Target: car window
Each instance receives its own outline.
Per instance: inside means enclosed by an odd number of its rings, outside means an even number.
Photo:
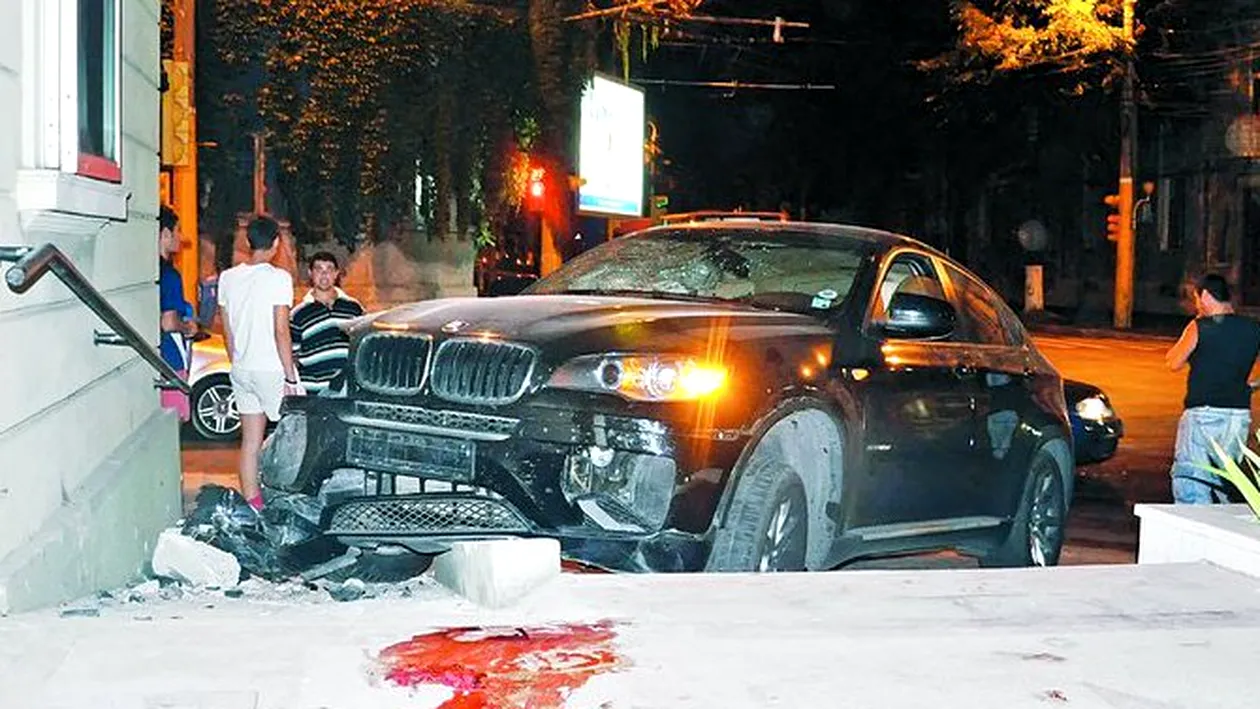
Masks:
[[[1020,319],[1009,307],[1003,300],[998,299],[998,308],[1004,328],[1007,334],[1007,342],[1012,345],[1017,346],[1024,346],[1026,339],[1026,332]]]
[[[980,344],[1003,345],[1015,344],[1017,340],[1009,330],[1004,320],[1003,312],[1005,305],[988,287],[964,272],[947,263],[944,267],[956,292],[963,327],[959,333],[959,339]]]
[[[928,258],[920,254],[902,253],[895,256],[878,288],[872,314],[872,321],[878,321],[883,319],[894,296],[898,293],[910,293],[929,296],[945,300],[944,290],[934,268]]]

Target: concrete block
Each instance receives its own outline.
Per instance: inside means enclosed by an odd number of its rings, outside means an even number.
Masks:
[[[560,544],[556,539],[505,539],[499,540],[455,542],[449,552],[439,555],[433,562],[433,575],[439,583],[479,605],[492,608],[508,606],[560,573]]]
[[[152,564],[154,575],[176,579],[197,586],[216,586],[222,588],[234,587],[239,581],[241,569],[239,562],[233,555],[186,536],[175,529],[167,529],[160,534],[153,556]]]
[[[1137,504],[1133,512],[1140,520],[1138,564],[1210,562],[1260,579],[1260,523],[1245,504],[1212,505]]]

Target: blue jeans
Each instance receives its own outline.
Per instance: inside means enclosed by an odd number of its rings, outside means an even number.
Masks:
[[[1225,481],[1213,473],[1195,466],[1205,465],[1217,468],[1223,467],[1211,443],[1213,439],[1237,462],[1241,456],[1241,450],[1248,436],[1250,425],[1250,411],[1243,409],[1231,409],[1203,406],[1184,411],[1179,422],[1176,440],[1174,461],[1171,470],[1173,499],[1178,504],[1206,504],[1229,502]]]

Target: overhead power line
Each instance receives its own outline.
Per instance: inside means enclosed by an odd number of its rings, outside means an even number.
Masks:
[[[772,83],[729,81],[702,81],[636,78],[630,83],[648,85],[693,87],[697,88],[709,88],[733,90],[742,89],[771,90],[834,90],[839,88],[834,84],[794,83]]]

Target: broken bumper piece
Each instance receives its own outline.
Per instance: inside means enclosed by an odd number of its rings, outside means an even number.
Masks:
[[[540,408],[512,416],[333,398],[287,399],[284,416],[264,446],[261,475],[266,488],[317,496],[324,508],[324,533],[343,543],[368,548],[380,545],[402,546],[419,553],[440,553],[456,540],[541,536],[559,538],[566,555],[606,567],[637,570],[692,570],[706,554],[704,538],[716,498],[680,484],[678,452],[665,425],[655,421]]]

